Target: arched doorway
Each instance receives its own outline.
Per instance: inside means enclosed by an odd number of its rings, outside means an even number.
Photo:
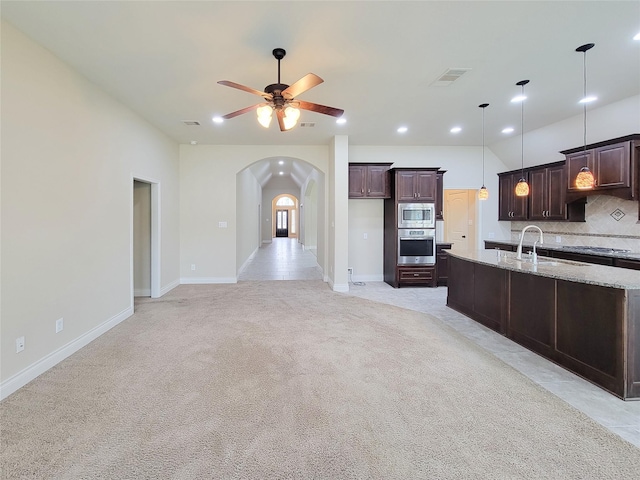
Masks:
[[[275,197],[272,202],[272,237],[297,238],[299,229],[299,204],[298,200],[295,196],[288,194],[282,194]]]

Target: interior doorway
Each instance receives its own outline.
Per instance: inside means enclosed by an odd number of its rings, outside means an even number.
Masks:
[[[444,241],[448,243],[452,243],[452,250],[464,251],[476,248],[477,229],[476,214],[476,196],[477,190],[450,189],[451,190],[444,190],[444,216],[445,220],[444,231]]]
[[[142,296],[157,298],[161,296],[160,281],[160,184],[156,181],[138,176],[133,176],[132,181],[131,208],[131,233],[130,243],[131,247],[130,270],[131,297]]]

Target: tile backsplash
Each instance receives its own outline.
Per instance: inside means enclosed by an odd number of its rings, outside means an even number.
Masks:
[[[543,230],[545,243],[550,244],[575,246],[580,245],[625,249],[640,253],[640,223],[638,219],[638,202],[620,199],[612,196],[600,195],[588,197],[585,212],[586,222],[513,222],[511,226],[511,241],[518,241],[521,229],[532,223],[538,226]],[[529,230],[525,235],[525,243],[534,242],[538,237],[536,231]],[[559,236],[561,242],[555,242]]]

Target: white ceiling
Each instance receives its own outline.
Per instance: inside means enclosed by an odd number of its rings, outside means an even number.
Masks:
[[[509,102],[521,90],[515,83],[526,78],[532,81],[526,88],[525,132],[582,113],[583,56],[574,49],[587,42],[597,44],[587,56],[589,90],[600,98],[593,108],[640,94],[640,42],[631,39],[640,29],[640,1],[494,1],[352,1],[290,2],[198,1],[16,2],[2,0],[1,17],[13,24],[178,142],[206,144],[278,144],[311,145],[326,144],[333,135],[349,135],[349,145],[481,145],[481,112],[477,105],[486,102],[486,144],[503,140],[502,128],[511,124],[520,134],[520,105]],[[288,51],[281,65],[282,82],[290,84],[311,71],[326,81],[298,97],[305,100],[344,109],[347,125],[337,126],[333,117],[303,110],[301,122],[313,122],[316,126],[280,132],[275,121],[267,131],[257,124],[254,111],[217,125],[210,118],[261,102],[258,96],[216,84],[217,80],[229,80],[260,90],[277,80],[277,63],[270,52],[278,46]],[[430,85],[449,68],[472,69],[448,88]],[[185,127],[183,120],[199,120],[201,126]],[[454,136],[448,130],[458,124],[464,131]],[[410,130],[402,136],[395,131],[403,124]]]

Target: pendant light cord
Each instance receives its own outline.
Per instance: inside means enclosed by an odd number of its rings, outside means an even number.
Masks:
[[[521,102],[521,178],[525,179],[524,178],[524,122],[524,84],[521,85],[522,95],[523,98]]]
[[[587,138],[587,103],[588,102],[584,101],[583,106],[583,151],[586,152]],[[584,83],[583,100],[587,98],[587,76],[586,69],[587,71],[586,62],[586,49],[583,53],[583,85]]]
[[[482,111],[482,177],[483,175],[482,186],[486,185],[485,184],[485,109],[483,106]]]

